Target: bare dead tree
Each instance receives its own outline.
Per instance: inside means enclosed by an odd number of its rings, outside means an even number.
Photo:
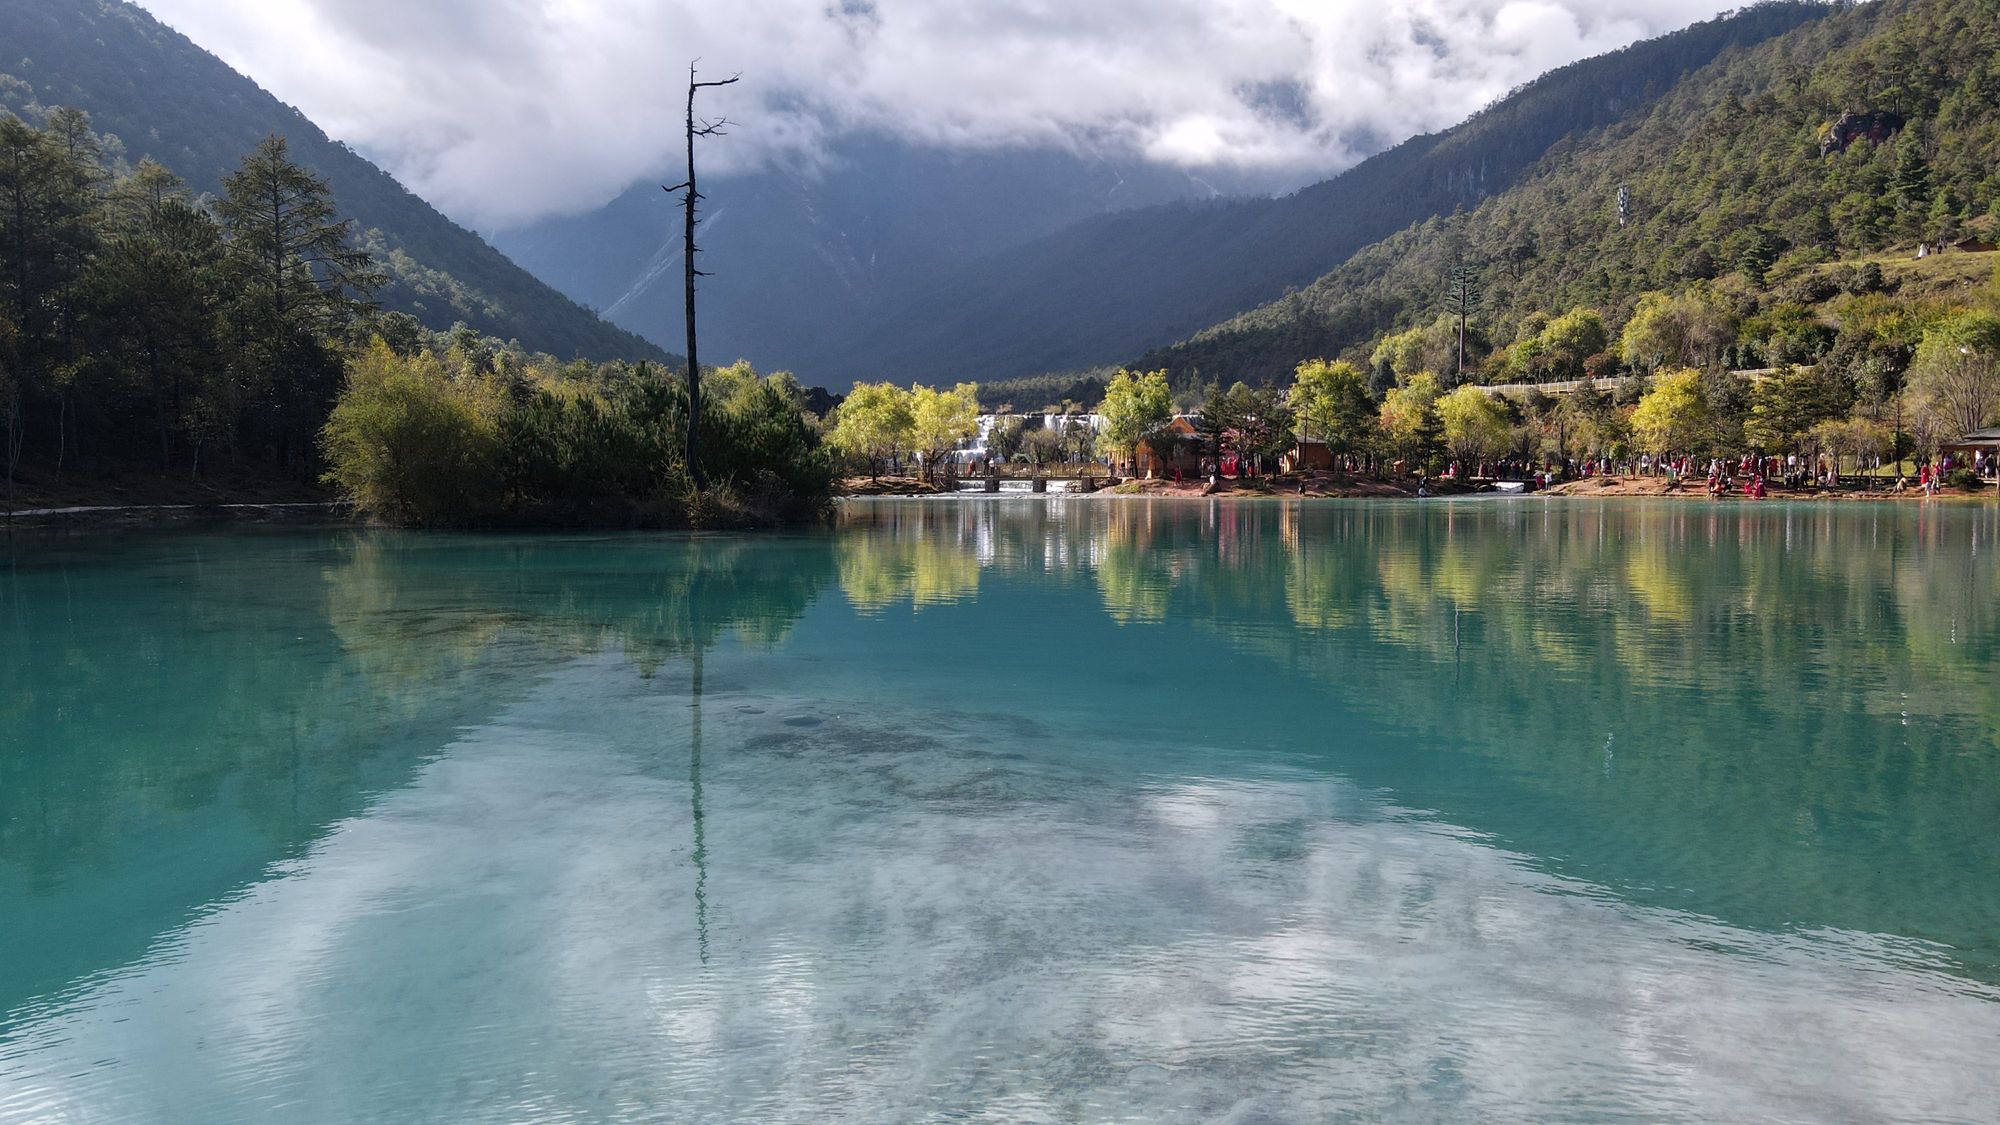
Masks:
[[[706,491],[708,484],[698,458],[698,438],[701,415],[700,373],[696,327],[696,300],[697,278],[709,275],[697,268],[696,228],[699,201],[704,198],[697,189],[695,143],[698,138],[726,136],[727,119],[707,120],[695,117],[696,97],[701,89],[728,86],[741,80],[740,74],[718,81],[699,81],[695,63],[690,63],[686,123],[687,179],[683,184],[663,189],[670,194],[681,193],[684,199],[685,225],[684,254],[688,405],[685,442],[685,459],[690,478],[697,490]]]

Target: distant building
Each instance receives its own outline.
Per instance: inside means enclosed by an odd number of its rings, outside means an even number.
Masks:
[[[1325,442],[1317,439],[1302,439],[1295,444],[1294,448],[1286,452],[1281,459],[1281,471],[1289,473],[1305,470],[1330,470],[1334,468],[1335,461],[1331,447]]]
[[[1202,455],[1200,434],[1194,423],[1197,416],[1182,414],[1174,417],[1162,431],[1164,436],[1156,441],[1140,441],[1135,453],[1136,475],[1162,477],[1170,475],[1177,467],[1184,477],[1196,475],[1200,472]]]
[[[1987,476],[2000,475],[2000,426],[1975,431],[1953,442],[1941,443],[1939,448],[1942,453],[1953,455],[1970,463],[1983,453]]]

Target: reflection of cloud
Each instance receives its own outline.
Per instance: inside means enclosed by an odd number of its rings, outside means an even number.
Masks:
[[[1086,5],[999,0],[827,4],[826,0],[652,0],[642,3],[487,0],[143,0],[144,5],[347,140],[378,154],[414,189],[462,219],[488,225],[592,208],[665,165],[679,134],[684,60],[701,56],[715,72],[745,71],[747,83],[712,97],[713,112],[741,122],[730,143],[712,149],[718,168],[818,157],[829,136],[866,130],[945,147],[1026,145],[1121,153],[1192,169],[1221,165],[1274,171],[1292,183],[1342,167],[1387,139],[1447,127],[1542,71],[1720,11],[1718,0],[1337,0],[1094,0]]]
[[[1373,804],[1340,781],[1313,777],[1228,784],[1174,771],[1153,744],[1104,747],[1082,768],[1050,747],[1023,761],[980,754],[931,714],[886,713],[801,731],[783,718],[825,701],[710,694],[705,759],[715,957],[697,959],[684,772],[685,703],[599,657],[558,672],[537,695],[453,745],[417,782],[340,827],[293,867],[168,939],[143,965],[15,1025],[0,1061],[0,1116],[253,1118],[282,1108],[303,1119],[608,1119],[673,1109],[684,1119],[901,1119],[982,1111],[1010,1118],[1313,1119],[1337,1116],[1744,1118],[1992,1117],[2000,1108],[1986,1065],[2000,1044],[2000,994],[1911,964],[1925,953],[1862,935],[1765,935],[1619,901],[1541,872],[1456,830]],[[1129,755],[1149,776],[1105,772]]]

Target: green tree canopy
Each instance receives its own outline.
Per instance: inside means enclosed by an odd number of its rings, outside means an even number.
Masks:
[[[1214,396],[1217,417],[1223,426],[1221,440],[1240,454],[1264,458],[1277,458],[1294,441],[1295,425],[1294,414],[1284,395],[1273,388],[1252,388],[1239,381],[1224,395]],[[1204,430],[1209,426],[1208,408],[1204,408]]]
[[[1022,451],[1025,432],[1024,419],[1010,415],[997,418],[987,437],[987,447],[991,458],[1002,463],[1010,462]]]
[[[443,364],[429,353],[404,358],[377,340],[349,365],[349,388],[327,422],[322,438],[330,467],[328,478],[368,511],[421,527],[465,521],[483,509],[478,498],[494,471],[499,449],[495,420],[465,395],[456,392]]]
[[[248,344],[244,375],[255,379],[249,393],[276,404],[277,439],[288,462],[301,454],[304,439],[324,416],[338,390],[339,362],[322,344],[366,305],[367,296],[384,282],[367,252],[351,244],[352,224],[339,218],[326,180],[290,160],[287,140],[273,134],[224,181],[224,195],[215,208],[228,234],[234,269],[232,331]]]
[[[1601,314],[1589,307],[1579,307],[1549,322],[1539,335],[1540,350],[1547,359],[1550,374],[1559,381],[1584,377],[1586,361],[1606,351],[1611,341]]]
[[[1852,381],[1829,368],[1785,368],[1752,388],[1750,412],[1744,426],[1744,438],[1757,448],[1779,452],[1795,452],[1822,423],[1843,419],[1853,407],[1856,398]]]
[[[1985,426],[2000,413],[2000,318],[1982,309],[1960,313],[1936,325],[1924,334],[1908,373],[1909,404],[1932,437],[1950,441]]]
[[[1366,449],[1377,428],[1377,406],[1368,394],[1367,377],[1350,362],[1315,359],[1298,365],[1289,398],[1300,438],[1316,438],[1325,442],[1335,453],[1353,453]]]
[[[162,468],[171,463],[179,445],[193,446],[197,460],[203,444],[228,441],[228,425],[239,409],[234,383],[228,379],[219,313],[230,274],[221,227],[195,204],[183,184],[159,165],[147,161],[113,193],[108,237],[91,273],[94,302],[104,320],[106,355],[132,373],[128,391],[148,406],[156,427]]]
[[[1710,291],[1698,289],[1678,294],[1649,293],[1642,296],[1620,339],[1624,360],[1634,368],[1647,372],[1663,366],[1705,367],[1717,364],[1736,336],[1736,316]]]
[[[1378,344],[1371,355],[1371,364],[1386,368],[1399,379],[1406,380],[1423,372],[1454,371],[1457,363],[1457,325],[1450,315],[1441,315],[1433,321],[1387,337]],[[1472,348],[1474,342],[1469,340],[1468,349]],[[1469,355],[1468,362],[1478,357]]]
[[[1098,411],[1104,418],[1104,426],[1098,442],[1108,455],[1127,457],[1133,455],[1138,445],[1167,425],[1173,418],[1173,395],[1164,370],[1140,374],[1120,369],[1107,386],[1104,400]]]

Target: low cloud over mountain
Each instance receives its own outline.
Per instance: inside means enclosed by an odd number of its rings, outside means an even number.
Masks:
[[[1542,71],[1713,14],[1719,0],[1139,0],[1054,4],[1039,0],[732,0],[424,0],[140,0],[144,5],[327,127],[392,166],[412,188],[463,220],[498,227],[597,207],[641,177],[670,173],[690,57],[715,74],[743,71],[744,84],[716,94],[707,108],[740,122],[735,136],[709,153],[717,172],[782,162],[812,165],[835,135],[867,131],[945,147],[1058,146],[1137,157],[1218,176],[1233,185],[1293,186],[1331,173],[1399,138],[1449,125]]]

